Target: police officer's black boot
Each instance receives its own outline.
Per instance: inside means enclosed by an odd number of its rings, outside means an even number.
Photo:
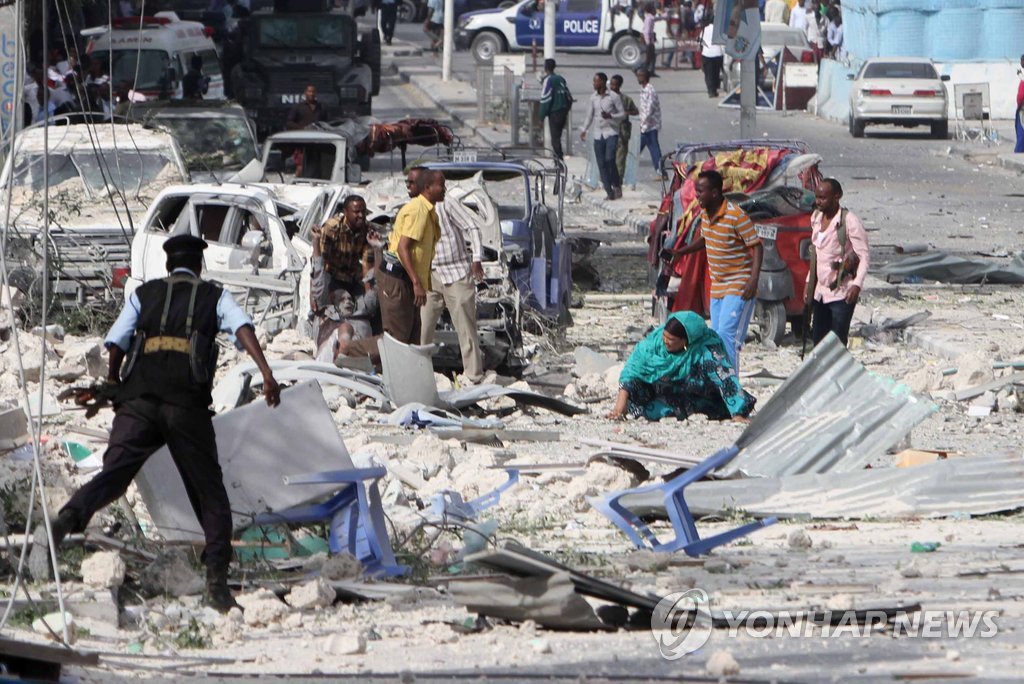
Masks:
[[[243,609],[235,600],[227,584],[227,570],[216,570],[207,568],[207,576],[205,598],[206,604],[221,613],[227,613],[233,608]]]
[[[72,511],[64,509],[60,512],[57,518],[51,522],[51,529],[53,537],[53,547],[58,549],[67,535],[74,531],[77,526],[77,517]]]

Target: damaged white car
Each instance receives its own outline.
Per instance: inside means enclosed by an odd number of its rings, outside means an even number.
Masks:
[[[130,241],[148,206],[163,187],[188,181],[184,158],[171,135],[133,124],[97,125],[87,124],[49,125],[46,148],[42,125],[25,129],[15,138],[12,156],[6,161],[0,181],[5,188],[11,182],[10,206],[0,207],[7,217],[7,256],[10,281],[19,296],[27,303],[37,303],[42,284],[44,188],[49,187],[48,200],[51,297],[77,306],[91,299],[113,301],[127,271]],[[48,180],[44,180],[43,157],[48,157]],[[7,194],[0,201],[7,206]]]
[[[125,287],[127,295],[145,281],[166,276],[166,256],[162,248],[165,241],[174,235],[189,234],[205,239],[210,247],[204,252],[205,277],[219,283],[234,293],[256,321],[276,330],[295,326],[297,319],[296,314],[300,279],[306,260],[292,245],[291,239],[298,232],[301,213],[298,208],[281,200],[269,187],[229,184],[197,184],[173,186],[163,191],[152,204],[132,243],[130,276]]]

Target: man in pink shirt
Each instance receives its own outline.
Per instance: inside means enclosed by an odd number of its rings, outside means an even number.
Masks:
[[[815,212],[812,217],[812,239],[816,255],[816,285],[809,276],[807,295],[813,297],[813,312],[811,334],[815,346],[831,331],[846,345],[855,307],[858,301],[869,266],[869,249],[866,232],[859,218],[851,212],[839,206],[844,191],[837,180],[829,178],[822,181],[816,191]],[[845,245],[840,244],[840,223],[845,223]]]

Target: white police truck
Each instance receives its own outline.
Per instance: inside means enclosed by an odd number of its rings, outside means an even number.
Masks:
[[[591,53],[612,53],[620,66],[633,69],[643,65],[644,51],[640,33],[643,22],[639,16],[629,17],[624,13],[613,13],[608,0],[548,0],[557,2],[556,23],[556,49],[560,51]],[[544,37],[544,14],[543,3],[536,0],[524,0],[509,8],[466,13],[459,18],[455,33],[456,49],[469,49],[478,63],[489,64],[497,53],[528,50],[535,45],[542,49]],[[656,45],[661,46],[667,37],[666,21],[655,22]]]

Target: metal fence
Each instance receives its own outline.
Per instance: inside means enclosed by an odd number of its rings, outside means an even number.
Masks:
[[[477,108],[477,121],[485,123],[509,123],[511,119],[511,111],[516,78],[514,72],[506,66],[496,67],[485,65],[479,65],[476,72]]]

